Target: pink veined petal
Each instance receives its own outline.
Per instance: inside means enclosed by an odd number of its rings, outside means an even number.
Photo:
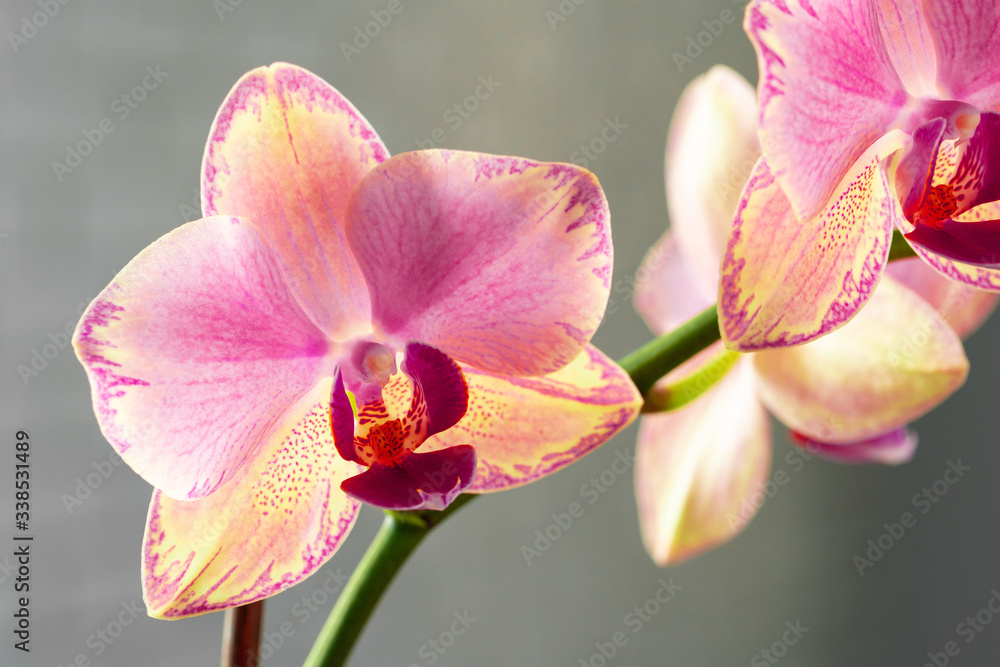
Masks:
[[[726,542],[743,530],[760,505],[752,496],[762,493],[771,458],[770,419],[755,395],[753,372],[746,360],[741,360],[717,385],[691,403],[673,412],[643,416],[640,422],[635,469],[636,495],[644,544],[654,561],[661,566],[676,564]]]
[[[634,307],[655,334],[660,335],[675,328],[712,304],[717,290],[718,276],[718,267],[713,268],[717,278],[709,285],[705,285],[696,274],[694,264],[687,254],[680,248],[674,230],[668,230],[647,253],[640,267],[636,272]]]
[[[816,218],[804,221],[796,219],[787,199],[763,157],[758,163],[744,191],[730,235],[723,263],[718,302],[723,339],[732,350],[749,351],[804,343],[831,332],[849,321],[871,296],[887,260],[892,231],[901,212],[879,157],[868,154],[849,172],[828,205]]]
[[[282,276],[277,260],[255,227],[236,218],[214,217],[188,223],[157,240],[134,258],[88,308],[74,332],[73,344],[90,380],[94,409],[103,434],[131,468],[169,497],[188,501],[208,495],[239,472],[285,412],[327,371],[329,343],[301,309]]]
[[[343,461],[334,450],[328,419],[328,401],[331,383],[327,377],[312,388],[274,425],[250,462],[226,484],[210,496],[191,502],[176,501],[154,490],[142,546],[143,597],[151,617],[176,619],[234,607],[275,595],[316,572],[338,548],[354,524],[359,504],[339,490],[339,482],[361,469],[355,464]]]
[[[910,245],[919,257],[940,274],[948,278],[982,290],[994,292],[1000,292],[1000,269],[990,268],[954,261],[931,252],[911,242]],[[1000,203],[978,207],[1000,216]]]
[[[924,13],[938,56],[938,82],[944,93],[941,97],[964,100],[983,110],[1000,111],[1000,4],[992,1],[970,0],[924,1]]]
[[[917,434],[904,426],[863,440],[845,443],[825,443],[794,432],[790,432],[793,442],[810,453],[836,462],[850,464],[869,464],[874,463],[890,465],[896,465],[908,462],[915,452],[918,442]]]
[[[875,6],[883,39],[890,61],[911,97],[940,97],[937,82],[937,56],[932,35],[925,19],[922,0],[876,0]]]
[[[589,341],[601,320],[609,296],[612,250],[606,199],[594,175],[578,167],[456,151],[429,150],[398,155],[365,176],[352,198],[349,213],[348,238],[371,290],[373,321],[393,340],[420,340],[438,348],[459,361],[491,372],[531,375],[554,371],[572,361]]]
[[[469,385],[469,410],[456,426],[428,439],[420,451],[432,451],[464,443],[474,446],[479,460],[476,478],[468,492],[482,493],[505,490],[529,483],[563,468],[603,444],[634,421],[642,404],[642,398],[625,372],[593,346],[588,346],[580,356],[564,368],[543,377],[525,377],[491,374],[468,366],[464,368]]]
[[[754,89],[741,75],[726,67],[717,65],[687,86],[675,110],[668,136],[665,167],[667,198],[672,232],[686,255],[690,257],[693,270],[704,292],[714,293],[718,282],[719,266],[740,193],[760,153],[757,136],[756,98]]]
[[[883,41],[876,9],[871,0],[753,0],[747,8],[744,26],[757,52],[759,71],[760,139],[763,152],[797,216],[804,219],[817,217],[847,173],[866,150],[893,127],[908,98]]]
[[[416,510],[420,509],[443,510],[461,493],[468,489],[475,476],[477,460],[474,448],[469,445],[460,445],[440,450],[410,453],[396,466],[375,464],[360,474],[345,480],[341,483],[341,489],[353,498],[379,508],[393,510]]]
[[[202,209],[205,215],[228,214],[247,218],[258,227],[277,254],[284,273],[295,294],[316,324],[336,341],[369,331],[369,298],[364,280],[344,238],[345,211],[351,192],[362,176],[388,157],[386,149],[366,120],[340,93],[316,75],[294,65],[277,63],[250,71],[237,82],[219,109],[209,136],[202,165]]]
[[[992,292],[974,288],[964,283],[945,277],[920,258],[909,258],[888,263],[887,273],[919,295],[940,313],[960,338],[967,338],[983,323],[996,308],[1000,295]]]
[[[813,439],[831,443],[848,443],[869,438],[914,420],[938,405],[960,387],[967,376],[969,365],[958,336],[937,312],[924,300],[889,276],[884,276],[867,306],[846,327],[806,345],[778,350],[767,350],[754,355],[754,364],[760,378],[759,396],[768,409],[788,427]]]

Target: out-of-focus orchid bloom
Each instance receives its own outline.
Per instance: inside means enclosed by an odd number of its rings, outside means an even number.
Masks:
[[[424,151],[391,157],[372,128],[348,101],[324,81],[295,65],[277,64],[247,73],[226,97],[212,126],[202,165],[202,210],[207,217],[175,229],[140,252],[93,302],[77,327],[73,342],[91,383],[94,409],[103,433],[129,466],[154,486],[143,547],[143,593],[150,616],[178,618],[241,605],[278,593],[316,571],[336,550],[355,521],[360,499],[391,508],[442,508],[460,492],[490,492],[524,484],[556,470],[594,449],[634,419],[641,400],[626,374],[589,343],[608,301],[612,259],[607,203],[594,175],[574,166],[462,152]]]
[[[809,344],[738,356],[717,343],[661,380],[652,393],[665,392],[683,377],[716,385],[675,411],[643,416],[638,436],[636,491],[644,543],[658,565],[675,564],[733,538],[756,510],[769,472],[772,445],[768,410],[793,431],[797,443],[820,456],[847,462],[896,464],[911,458],[917,439],[904,425],[936,406],[963,383],[969,366],[959,337],[971,333],[994,308],[998,296],[943,278],[916,258],[893,262],[872,298],[871,304],[842,329]],[[669,132],[666,159],[666,185],[672,227],[646,257],[636,295],[636,307],[656,334],[669,331],[712,303],[728,228],[740,191],[759,154],[756,136],[754,90],[740,75],[720,65],[693,82],[682,95]]]
[[[745,28],[759,55],[759,135],[763,153],[739,202],[726,249],[718,300],[724,340],[731,349],[747,351],[798,344],[817,338],[845,324],[871,297],[886,265],[893,229],[898,228],[923,260],[946,277],[981,289],[1000,291],[1000,34],[1000,2],[989,0],[752,0],[746,10]]]

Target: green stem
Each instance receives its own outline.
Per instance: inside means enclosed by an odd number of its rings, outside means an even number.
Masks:
[[[658,380],[685,361],[721,338],[718,322],[716,305],[714,304],[690,320],[673,330],[657,338],[629,354],[617,363],[628,373],[642,395],[646,396]]]
[[[305,662],[303,667],[338,667],[344,665],[354,645],[383,594],[408,557],[431,530],[458,509],[477,496],[463,493],[443,511],[388,511],[379,532],[355,570],[330,614]]]
[[[891,244],[888,257],[889,262],[916,256],[916,254],[912,247],[906,240],[901,232],[897,228],[893,232]]]

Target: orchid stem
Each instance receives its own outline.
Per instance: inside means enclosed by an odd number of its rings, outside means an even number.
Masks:
[[[377,535],[355,570],[330,614],[305,662],[303,667],[339,667],[345,664],[355,643],[382,596],[409,556],[431,530],[458,509],[477,496],[470,494],[459,495],[444,511],[388,511]]]
[[[254,667],[258,662],[264,603],[263,599],[249,604],[226,610],[224,620],[223,641],[221,667]]]
[[[617,363],[628,373],[641,394],[646,397],[657,381],[682,363],[721,338],[718,321],[716,305],[714,304],[678,327],[646,344],[628,355]]]

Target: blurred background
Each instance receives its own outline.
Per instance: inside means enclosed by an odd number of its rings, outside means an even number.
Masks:
[[[209,126],[225,94],[245,71],[280,59],[304,66],[328,80],[360,108],[393,153],[434,145],[580,163],[581,146],[604,146],[586,165],[599,176],[611,204],[616,256],[611,310],[594,342],[616,359],[650,338],[631,306],[632,277],[645,251],[667,227],[662,154],[671,113],[683,86],[716,63],[726,63],[756,82],[754,53],[739,24],[743,4],[722,0],[691,2],[406,0],[374,37],[359,38],[389,0],[334,2],[207,0],[148,3],[75,0],[4,0],[2,7],[0,122],[0,425],[0,540],[11,545],[15,433],[30,430],[32,485],[31,653],[13,650],[13,546],[0,547],[0,664],[54,667],[75,664],[165,667],[218,664],[222,614],[166,623],[122,611],[141,601],[139,550],[151,488],[124,465],[93,483],[112,453],[97,429],[85,374],[64,341],[83,308],[140,249],[197,213],[199,166]],[[794,457],[779,427],[773,466],[789,476],[741,537],[681,567],[655,568],[641,545],[631,475],[620,476],[541,556],[527,563],[523,553],[595,476],[608,475],[617,453],[634,449],[635,427],[566,470],[523,489],[483,498],[454,516],[424,543],[392,586],[355,650],[353,665],[603,665],[598,646],[623,629],[628,637],[609,665],[934,665],[994,665],[1000,632],[986,606],[1000,582],[998,409],[999,323],[994,318],[966,344],[973,370],[965,387],[916,426],[922,439],[914,461],[902,467],[850,467]],[[300,665],[334,601],[328,591],[350,573],[379,526],[380,513],[366,508],[342,550],[316,576],[266,602],[264,665]],[[855,562],[907,510],[918,519],[861,577]],[[971,469],[922,515],[912,502],[957,460]],[[625,616],[654,596],[662,579],[680,587],[675,596],[634,633]],[[492,92],[473,109],[466,103],[483,78],[493,80]],[[92,136],[91,153],[67,163],[67,149]],[[445,635],[458,613],[469,627],[451,643]],[[611,122],[621,129],[612,143],[593,142]],[[796,644],[783,644],[788,624],[800,629]],[[947,642],[957,642],[958,656],[943,655]],[[281,639],[280,624],[290,624],[294,636]],[[737,21],[718,21],[727,9]]]

